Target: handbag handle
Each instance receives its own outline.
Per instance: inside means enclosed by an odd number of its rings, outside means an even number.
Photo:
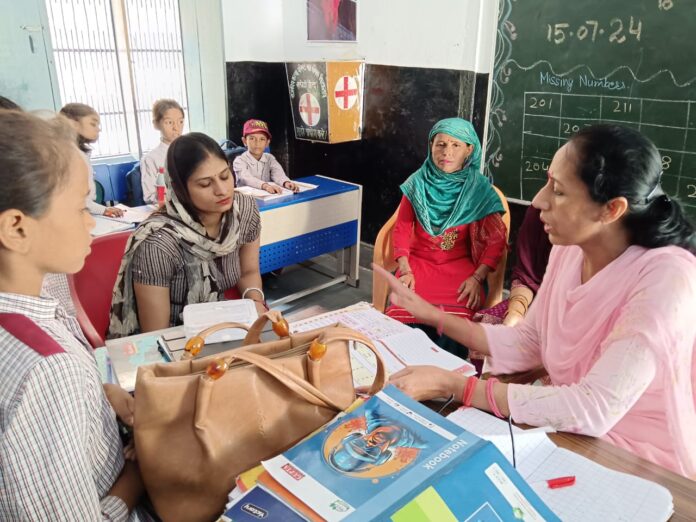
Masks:
[[[252,364],[265,371],[299,395],[312,404],[319,406],[331,408],[340,412],[342,408],[332,401],[327,395],[310,383],[299,377],[274,361],[264,356],[246,351],[235,351],[225,360],[225,367],[229,367],[230,363],[236,359]],[[370,339],[363,335],[345,327],[333,327],[333,335],[320,334],[317,340],[323,344],[327,344],[334,341],[341,341],[350,340],[358,342],[368,347],[375,356],[377,364],[377,370],[372,384],[369,389],[368,394],[373,395],[383,389],[386,379],[386,372],[383,360]],[[210,364],[218,367],[218,363],[215,361]]]
[[[261,334],[267,322],[271,320],[274,325],[281,325],[281,328],[286,328],[288,332],[284,335],[276,333],[281,337],[289,335],[289,329],[287,322],[279,311],[275,310],[269,310],[258,317],[248,329],[248,332],[242,344],[242,346],[259,343]]]
[[[240,323],[230,322],[220,323],[209,327],[187,340],[184,353],[183,358],[189,359],[194,357],[200,353],[204,346],[206,337],[218,331],[226,329],[237,328],[248,331],[242,343],[242,346],[259,343],[261,334],[265,325],[269,319],[274,323],[274,331],[281,332],[277,334],[281,337],[289,335],[289,327],[286,320],[282,316],[280,312],[274,310],[270,310],[258,317],[250,327]]]
[[[294,392],[299,395],[310,403],[317,406],[329,408],[338,412],[344,409],[337,404],[321,391],[308,382],[266,357],[247,351],[237,351],[226,360],[228,363],[236,359],[249,363],[264,371],[275,378]]]

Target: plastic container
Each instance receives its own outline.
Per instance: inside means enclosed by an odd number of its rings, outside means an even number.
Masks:
[[[184,330],[187,339],[199,334],[202,330],[223,322],[236,322],[250,326],[259,317],[254,301],[249,299],[239,299],[226,301],[201,303],[186,305],[183,310]],[[246,331],[242,329],[226,329],[214,333],[206,338],[206,344],[245,339]]]

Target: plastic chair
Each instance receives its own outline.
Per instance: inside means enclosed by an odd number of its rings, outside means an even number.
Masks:
[[[139,162],[136,162],[130,171],[125,175],[126,183],[126,204],[131,207],[135,207],[145,205],[142,188],[141,179],[141,174]]]
[[[95,180],[95,202],[101,205],[104,205],[105,199],[105,191],[103,185],[99,181]]]
[[[100,183],[103,189],[103,200],[98,202],[103,205],[105,201],[111,201],[115,200],[114,194],[109,176],[109,166],[104,164],[93,165],[93,175],[95,182]]]
[[[132,231],[123,231],[95,238],[91,245],[92,251],[87,257],[81,272],[67,276],[71,295],[76,311],[76,317],[85,336],[93,348],[104,346],[109,324],[109,317],[114,286],[127,241]]]
[[[395,271],[398,265],[394,259],[394,249],[392,239],[392,232],[396,222],[398,214],[398,208],[380,230],[375,241],[373,256],[373,263],[391,272]],[[482,308],[488,308],[502,301],[502,294],[507,258],[507,249],[505,249],[495,271],[489,272],[487,277],[488,291],[486,300]],[[373,273],[372,306],[383,313],[386,308],[389,291],[388,283],[380,276]],[[510,222],[509,205],[503,193],[497,187],[493,186],[501,201],[505,211],[502,219],[506,227],[506,242],[509,238]]]

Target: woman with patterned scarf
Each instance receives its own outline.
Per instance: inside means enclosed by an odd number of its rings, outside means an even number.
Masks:
[[[259,267],[260,216],[254,198],[234,192],[235,181],[224,153],[213,139],[201,133],[190,133],[173,140],[167,154],[166,205],[139,225],[128,242],[115,285],[110,317],[109,338],[181,325],[184,305],[221,300],[226,289],[236,287],[240,294],[255,301],[260,314],[266,311]]]
[[[448,118],[438,122],[429,133],[428,155],[423,165],[400,186],[403,194],[393,234],[394,256],[398,266],[397,276],[402,284],[413,290],[424,299],[450,314],[468,318],[485,302],[485,283],[487,274],[495,269],[506,246],[506,230],[500,214],[504,211],[500,199],[487,178],[480,173],[481,145],[471,123],[460,118]],[[433,327],[420,324],[414,316],[402,308],[392,304],[386,312],[389,316],[422,329],[439,345],[465,358],[467,350],[439,333]]]

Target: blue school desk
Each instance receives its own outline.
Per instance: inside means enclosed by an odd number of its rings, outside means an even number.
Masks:
[[[292,301],[309,294],[343,282],[357,287],[359,276],[359,253],[362,186],[317,175],[297,179],[296,181],[317,185],[316,189],[267,201],[257,200],[261,218],[260,257],[260,272],[264,273],[311,259],[320,255],[335,252],[337,256],[337,275],[330,281],[274,301],[274,305]]]

